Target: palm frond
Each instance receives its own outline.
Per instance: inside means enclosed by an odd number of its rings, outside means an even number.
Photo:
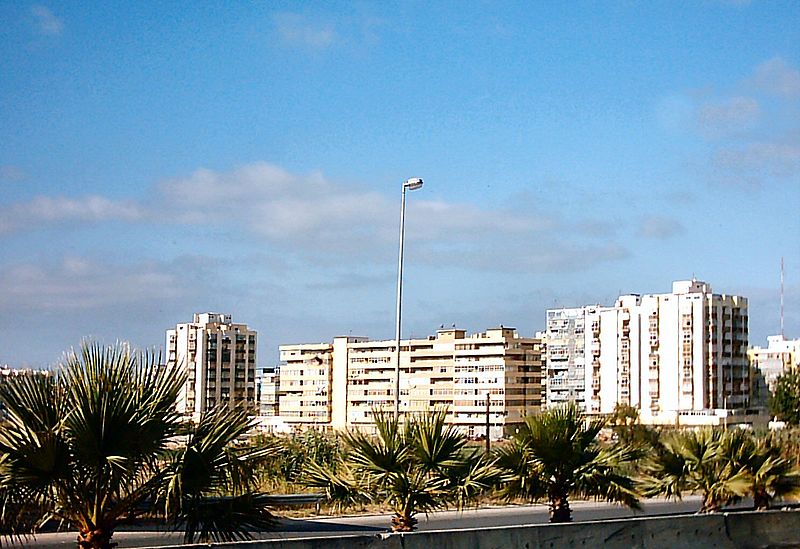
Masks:
[[[226,542],[252,539],[252,533],[271,529],[275,523],[275,519],[268,509],[268,503],[265,495],[247,493],[236,496],[229,496],[194,498],[185,501],[179,513],[172,517],[176,530],[183,529],[185,543],[217,541],[215,542]]]
[[[359,479],[346,464],[340,464],[335,472],[314,462],[310,462],[306,466],[304,471],[300,478],[300,482],[307,487],[320,489],[325,493],[326,501],[338,512],[351,507],[363,505],[372,500],[372,496]]]

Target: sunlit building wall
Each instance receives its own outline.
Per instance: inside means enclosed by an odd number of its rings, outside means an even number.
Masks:
[[[245,324],[232,322],[231,315],[214,313],[196,313],[191,323],[183,323],[166,331],[167,366],[183,368],[187,374],[187,380],[179,397],[178,408],[182,413],[195,415],[217,406],[239,407],[244,408],[255,415],[257,411],[255,386],[257,333]]]
[[[790,371],[796,371],[800,366],[800,339],[787,339],[781,334],[767,337],[767,347],[763,348],[758,346],[751,348],[747,352],[751,367],[751,373],[753,377],[753,399],[760,406],[767,406],[770,391],[773,391],[778,377]]]
[[[448,408],[448,421],[470,436],[486,435],[487,395],[489,400],[490,437],[499,438],[513,426],[521,424],[523,416],[540,411],[543,395],[541,384],[543,361],[541,340],[533,338],[521,338],[513,328],[500,327],[468,336],[462,328],[439,329],[434,337],[401,340],[400,412],[404,414],[427,410],[438,406]],[[328,426],[337,429],[355,426],[369,431],[374,422],[374,409],[394,410],[395,340],[374,341],[355,337],[339,337],[330,343],[281,346],[280,413],[286,422],[307,426]]]
[[[709,284],[694,280],[674,282],[672,294],[622,295],[612,307],[590,306],[574,309],[555,309],[548,311],[548,322],[568,314],[576,320],[583,314],[583,362],[585,385],[584,410],[593,414],[609,414],[620,403],[638,408],[643,420],[656,423],[678,423],[683,415],[703,424],[703,416],[718,417],[714,410],[746,408],[750,403],[749,371],[746,354],[748,335],[747,298],[713,293]],[[551,377],[559,373],[557,361],[580,364],[581,344],[575,341],[562,349],[567,356],[560,356],[560,348],[548,344],[547,384],[549,392]]]

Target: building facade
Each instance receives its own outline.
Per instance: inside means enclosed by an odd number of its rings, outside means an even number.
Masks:
[[[586,398],[585,351],[585,330],[586,312],[584,308],[567,308],[547,311],[546,330],[546,398],[545,407],[550,408],[569,402],[576,402],[581,408],[585,407]]]
[[[521,424],[523,416],[540,411],[543,397],[541,381],[543,362],[541,340],[533,338],[523,338],[512,328],[501,327],[470,335],[460,328],[439,329],[434,337],[402,340],[400,347],[400,413],[413,413],[441,406],[448,409],[448,421],[470,436],[486,436],[487,404],[491,438],[499,438],[513,426]],[[396,344],[394,340],[372,341],[362,337],[337,337],[330,343],[281,346],[280,414],[287,423],[308,426],[329,426],[335,429],[354,427],[369,430],[374,424],[374,409],[394,410]]]
[[[278,391],[280,375],[278,367],[270,367],[257,368],[256,375],[256,398],[258,415],[262,417],[270,417],[279,415],[278,406]]]
[[[618,403],[638,408],[643,421],[655,423],[706,423],[713,423],[728,413],[717,414],[715,410],[744,409],[750,405],[749,371],[746,353],[748,342],[748,311],[746,298],[713,293],[710,285],[699,280],[674,282],[672,294],[621,295],[612,307],[590,306],[574,309],[548,310],[547,402],[564,400],[561,379],[578,379],[582,367],[584,380],[583,407],[588,414],[607,414],[613,412]],[[564,325],[564,338],[549,342],[551,320],[556,336],[558,327]],[[580,402],[580,393],[576,390],[574,400]]]
[[[241,407],[254,414],[257,412],[255,386],[257,333],[245,324],[232,322],[231,315],[214,313],[195,313],[191,323],[184,323],[166,331],[167,366],[183,368],[187,373],[187,381],[178,399],[178,408],[181,413],[196,415],[216,406]]]
[[[768,344],[766,348],[754,347],[747,351],[753,378],[753,399],[756,405],[766,407],[768,403],[769,393],[773,391],[778,377],[789,371],[796,371],[800,366],[800,339],[787,340],[783,335],[776,335],[767,337]]]

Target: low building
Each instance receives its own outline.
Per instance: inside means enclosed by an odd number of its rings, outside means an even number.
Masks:
[[[747,353],[753,378],[753,400],[756,405],[766,407],[768,403],[769,393],[773,391],[778,377],[789,371],[796,371],[800,366],[800,339],[787,339],[781,334],[767,337],[767,347],[763,348],[758,346],[748,349]]]

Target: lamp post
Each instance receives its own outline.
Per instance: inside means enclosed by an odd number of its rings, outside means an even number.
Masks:
[[[394,402],[394,418],[397,422],[399,416],[400,371],[401,317],[402,293],[403,260],[404,248],[404,226],[406,191],[417,190],[423,186],[423,180],[420,178],[411,178],[403,182],[400,219],[400,226],[399,249],[397,289],[396,312],[396,348]]]

